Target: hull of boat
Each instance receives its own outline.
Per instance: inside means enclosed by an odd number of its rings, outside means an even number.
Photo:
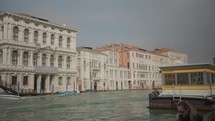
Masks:
[[[21,99],[21,97],[17,95],[0,95],[0,99]]]
[[[150,94],[149,95],[149,108],[162,109],[176,109],[176,107],[177,103],[181,100],[185,100],[187,101],[194,107],[198,110],[203,110],[214,111],[215,109],[215,99],[211,99],[195,97],[174,97],[173,99],[173,96],[168,96],[170,97],[164,96],[154,96]]]

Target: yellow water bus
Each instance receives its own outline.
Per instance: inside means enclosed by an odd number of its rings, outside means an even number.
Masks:
[[[188,65],[182,65],[170,66],[160,67],[162,76],[162,82],[163,84],[161,93],[155,92],[150,93],[149,96],[149,108],[172,108],[172,109],[176,108],[176,105],[178,101],[182,100],[186,100],[192,104],[196,109],[201,110],[215,110],[215,65],[211,64],[190,64]]]

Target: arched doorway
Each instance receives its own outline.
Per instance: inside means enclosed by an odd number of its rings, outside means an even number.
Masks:
[[[43,93],[45,91],[46,83],[45,84],[46,80],[46,75],[42,75],[42,77],[41,82],[42,80],[41,85],[41,89]]]
[[[105,81],[103,84],[103,90],[106,91],[105,85]]]
[[[152,88],[155,88],[155,82],[153,80],[152,84]]]
[[[94,91],[97,91],[97,82],[95,80],[94,85]]]

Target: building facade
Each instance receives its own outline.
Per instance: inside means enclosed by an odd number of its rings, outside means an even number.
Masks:
[[[81,47],[77,48],[78,53],[77,60],[77,66],[78,72],[77,76],[81,83],[79,85],[80,89],[78,90],[83,91],[107,91],[108,89],[107,70],[107,55],[95,51],[88,47]]]
[[[127,67],[121,66],[119,65],[119,61],[120,57],[118,52],[111,50],[105,50],[103,51],[99,51],[102,53],[106,54],[108,58],[107,59],[107,71],[108,69],[107,74],[107,79],[109,83],[108,84],[108,90],[124,90],[131,89],[131,84],[128,79],[128,71]]]
[[[0,77],[1,81],[6,81],[12,85],[19,85],[21,90],[28,91],[41,92],[47,93],[63,91],[68,90],[75,90],[75,87],[73,81],[75,81],[77,72],[76,65],[76,30],[69,27],[65,25],[61,25],[55,24],[45,19],[39,18],[34,16],[23,14],[16,14],[1,12],[0,15]]]
[[[110,45],[99,47],[94,50],[99,51],[111,50],[117,52],[119,55],[119,66],[127,67],[128,71],[128,83],[130,88],[133,89],[148,89],[157,88],[161,87],[162,83],[161,75],[160,75],[159,71],[160,71],[159,67],[162,66],[178,64],[182,64],[187,63],[187,56],[185,53],[181,53],[169,50],[167,53],[158,53],[158,51],[148,51],[144,49],[135,46],[123,44],[114,44]]]

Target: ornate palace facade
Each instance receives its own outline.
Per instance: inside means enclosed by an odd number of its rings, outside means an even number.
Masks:
[[[69,91],[75,90],[75,83],[77,70],[76,67],[76,30],[71,28],[66,25],[60,25],[52,23],[48,20],[24,14],[14,14],[10,13],[0,12],[0,79],[12,85],[19,85],[21,90],[28,91],[34,91],[38,93],[41,91],[45,93],[55,92],[68,90]]]

